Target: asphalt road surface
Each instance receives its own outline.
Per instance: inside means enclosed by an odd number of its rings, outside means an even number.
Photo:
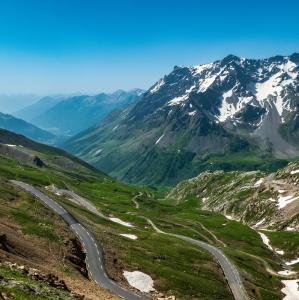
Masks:
[[[69,225],[71,229],[81,241],[83,247],[86,254],[86,262],[87,268],[91,278],[97,283],[103,287],[109,290],[113,293],[125,299],[132,300],[148,300],[148,298],[143,296],[139,296],[131,291],[125,289],[118,285],[108,277],[105,268],[104,263],[103,252],[99,245],[95,239],[90,232],[86,229],[66,210],[60,205],[52,199],[41,192],[37,189],[30,185],[19,181],[11,180],[14,185],[30,193],[40,200],[42,203],[51,209],[61,217]]]
[[[245,289],[243,283],[239,274],[236,268],[228,259],[222,251],[215,247],[204,242],[197,240],[184,236],[175,234],[174,236],[188,242],[201,247],[205,249],[211,253],[215,257],[222,269],[224,273],[226,279],[235,299],[236,300],[248,300],[249,298]]]
[[[236,300],[248,300],[250,299],[245,289],[242,281],[238,271],[236,268],[229,260],[222,251],[214,246],[198,240],[196,240],[186,236],[175,234],[165,232],[161,230],[149,219],[147,220],[156,232],[169,235],[180,239],[205,249],[209,252],[214,256],[221,267],[224,273],[226,279],[235,299]]]

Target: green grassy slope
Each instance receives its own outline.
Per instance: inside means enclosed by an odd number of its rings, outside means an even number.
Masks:
[[[223,186],[239,178],[238,173],[226,176],[218,175],[217,180],[211,180],[197,189],[193,186],[187,186],[184,193],[179,189],[171,193],[171,197],[164,198],[162,194],[148,188],[130,185],[114,180],[102,174],[88,168],[83,168],[81,172],[77,172],[78,168],[62,168],[53,155],[40,153],[46,163],[46,167],[25,166],[12,159],[0,157],[0,176],[1,180],[14,179],[21,180],[36,186],[62,204],[95,234],[104,247],[108,272],[111,277],[127,286],[122,274],[123,270],[133,271],[139,270],[152,276],[155,282],[155,288],[160,292],[170,295],[176,295],[178,299],[232,299],[232,296],[223,277],[221,270],[211,255],[202,249],[176,239],[175,237],[165,236],[155,232],[143,217],[150,218],[157,226],[166,232],[180,233],[193,238],[205,241],[222,249],[238,268],[244,280],[245,287],[250,295],[255,299],[282,299],[281,289],[282,285],[280,276],[271,274],[281,270],[283,259],[269,250],[263,243],[257,232],[246,225],[226,218],[218,212],[208,211],[203,200],[205,194],[217,192],[216,186]],[[52,183],[58,187],[72,190],[89,201],[107,216],[119,218],[124,221],[133,223],[134,227],[126,227],[101,218],[80,206],[73,203],[65,196],[57,195],[44,188]],[[255,183],[258,178],[263,177],[264,173],[250,173],[241,180],[235,182],[236,186],[241,183]],[[19,215],[15,216],[25,230],[30,230],[30,219]],[[131,240],[119,235],[124,233],[136,234],[138,240]],[[198,198],[194,190],[202,192],[201,197]],[[240,192],[240,196],[245,197],[246,192]],[[292,257],[293,253],[289,252],[288,257]],[[34,151],[29,148],[22,151]],[[59,161],[63,161],[65,157],[60,157]],[[139,208],[136,207],[136,200],[139,204]],[[52,224],[46,224],[49,228]]]

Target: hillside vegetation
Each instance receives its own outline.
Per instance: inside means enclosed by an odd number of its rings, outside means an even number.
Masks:
[[[277,273],[282,270],[285,261],[296,258],[297,233],[283,231],[284,236],[280,235],[280,231],[274,231],[269,234],[273,247],[277,247],[282,236],[288,243],[278,247],[286,253],[281,257],[262,243],[259,232],[247,225],[227,218],[215,209],[206,206],[203,194],[198,198],[197,190],[207,194],[208,190],[216,197],[216,192],[222,192],[224,200],[228,198],[218,173],[208,175],[215,179],[203,180],[198,183],[198,189],[186,182],[181,184],[165,198],[163,193],[147,188],[129,185],[112,179],[59,150],[43,146],[23,139],[23,145],[19,146],[21,136],[16,136],[14,149],[37,156],[44,162],[43,166],[24,163],[16,157],[0,156],[0,177],[6,188],[0,193],[10,199],[13,190],[7,180],[14,179],[26,182],[35,186],[61,204],[92,232],[101,243],[104,249],[107,270],[110,277],[129,289],[130,287],[123,275],[123,270],[130,271],[139,270],[153,277],[155,289],[161,294],[152,293],[150,297],[174,296],[178,299],[233,299],[222,272],[214,258],[205,250],[173,236],[159,233],[152,228],[147,219],[151,220],[157,227],[167,233],[180,234],[204,241],[221,249],[237,267],[243,279],[246,290],[253,299],[283,299],[281,279],[288,278]],[[51,212],[46,219],[42,219],[43,214],[32,211],[31,207],[40,207],[47,212],[34,198],[27,204],[20,205],[18,201],[29,198],[25,192],[16,191],[19,200],[13,203],[22,209],[11,209],[12,204],[8,205],[3,203],[7,218],[20,227],[23,233],[59,245],[64,240],[56,226],[63,229],[65,225],[54,218]],[[222,173],[223,182],[229,185],[232,179],[244,178],[244,184],[255,184],[259,179],[268,176],[261,172],[242,175],[235,173]],[[77,271],[67,271],[64,278],[69,283]],[[120,234],[129,234],[137,236],[135,241]],[[9,144],[13,144],[13,134],[7,134]],[[119,218],[124,224],[115,223],[111,218]],[[276,173],[282,179],[288,171]],[[72,192],[72,194],[58,192],[57,188]],[[94,207],[82,205],[82,198]],[[288,218],[288,226],[296,226]],[[234,209],[232,205],[227,212],[233,213]],[[213,192],[219,185],[223,190]],[[103,291],[93,287],[94,293]],[[3,137],[1,143],[8,143]],[[288,166],[290,172],[295,168]]]

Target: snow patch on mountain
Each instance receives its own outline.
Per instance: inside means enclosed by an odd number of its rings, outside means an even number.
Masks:
[[[160,88],[165,84],[164,79],[160,79],[149,92],[153,94],[154,93],[158,91],[159,91]]]
[[[157,144],[161,141],[164,136],[164,134],[163,134],[157,139],[158,140],[154,143]]]
[[[186,101],[189,97],[189,94],[185,94],[185,95],[173,98],[173,99],[168,102],[168,105],[171,106],[181,104],[181,103]]]
[[[290,195],[286,196],[279,196],[278,201],[278,208],[281,209],[283,208],[294,201],[298,199],[299,199],[299,196],[295,197],[293,195]]]
[[[270,246],[270,241],[268,237],[263,233],[262,232],[258,232],[261,237],[262,240],[265,245],[272,251],[273,251],[273,249],[271,245]]]
[[[254,185],[254,187],[258,187],[264,182],[264,178],[260,178]]]
[[[233,91],[234,90],[228,90],[230,91],[226,92],[222,95],[222,99],[221,106],[219,110],[219,114],[218,118],[220,122],[225,122],[228,118],[232,117],[238,112],[242,110],[246,105],[248,102],[252,101],[253,97],[238,97],[238,102],[236,103],[230,102],[230,98],[234,96]]]
[[[194,72],[193,73],[194,75],[199,74],[203,73],[202,72],[210,69],[213,68],[214,64],[212,63],[208,63],[210,64],[206,64],[198,65],[193,67]]]
[[[286,262],[286,265],[291,266],[289,265],[293,265],[299,263],[299,258],[295,258],[297,259],[294,259],[288,262]]]
[[[194,116],[196,114],[196,110],[192,111],[187,114],[190,116]]]
[[[171,93],[174,97],[167,102],[167,106],[174,106],[179,105],[184,107],[186,102],[190,99],[190,94],[195,93],[199,94],[204,93],[210,88],[214,89],[221,88],[233,80],[235,81],[233,87],[223,92],[220,98],[219,113],[216,117],[220,122],[224,122],[229,119],[236,123],[237,120],[233,118],[236,114],[244,109],[248,104],[265,109],[267,115],[269,112],[267,103],[271,103],[270,106],[275,107],[282,123],[285,122],[284,111],[295,111],[288,97],[288,91],[289,87],[294,87],[298,78],[297,65],[288,58],[284,58],[283,61],[275,61],[271,63],[267,60],[261,60],[257,62],[261,65],[256,71],[249,70],[252,62],[243,58],[233,57],[231,59],[235,64],[230,63],[223,65],[218,61],[213,63],[200,65],[189,68],[190,73],[181,77],[178,81],[170,82],[161,79],[150,91],[152,94],[158,91],[163,85],[170,86],[176,85],[184,87],[177,90],[178,93]],[[248,82],[244,85],[236,75],[236,63],[241,69],[241,73],[249,77]],[[265,119],[262,114],[251,124],[258,128],[261,126]]]
[[[259,221],[254,225],[253,224],[253,228],[256,228],[263,224],[266,220],[264,217],[263,219]]]

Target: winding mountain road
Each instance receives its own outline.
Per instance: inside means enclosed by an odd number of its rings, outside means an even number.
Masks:
[[[245,289],[241,278],[238,271],[234,265],[233,265],[222,251],[216,247],[202,241],[196,240],[189,237],[177,234],[169,233],[163,231],[158,228],[150,219],[146,218],[146,219],[156,232],[159,233],[169,235],[185,241],[205,249],[209,252],[214,256],[221,267],[224,273],[226,279],[235,299],[236,300],[248,300],[250,299]]]
[[[65,221],[80,240],[86,254],[86,265],[91,278],[97,283],[122,298],[130,300],[147,300],[148,298],[136,294],[123,288],[110,279],[108,277],[105,269],[104,262],[103,252],[96,240],[89,231],[85,228],[64,208],[52,199],[44,194],[42,192],[30,185],[19,181],[11,180],[14,185],[25,190],[33,195],[41,201],[45,205],[51,209],[61,217]],[[157,233],[169,235],[190,243],[205,249],[214,256],[221,267],[224,273],[226,279],[235,299],[236,300],[248,300],[250,299],[243,285],[243,283],[238,271],[221,250],[209,244],[202,241],[196,240],[186,236],[165,232],[161,230],[149,219],[145,218]],[[94,211],[96,208],[90,203],[84,199],[87,203],[81,203],[83,199],[77,199],[78,196],[75,193],[67,194],[89,210]],[[67,193],[65,190],[56,190],[59,192]]]
[[[109,290],[120,297],[129,300],[148,300],[148,297],[140,296],[130,291],[125,289],[118,285],[108,277],[105,269],[104,262],[103,252],[99,245],[95,239],[89,231],[85,228],[66,210],[60,205],[52,199],[41,192],[37,189],[30,185],[19,181],[11,180],[10,182],[16,186],[32,194],[44,204],[56,213],[69,225],[71,229],[81,241],[83,247],[86,254],[86,262],[87,268],[91,278],[97,283],[103,287]]]

